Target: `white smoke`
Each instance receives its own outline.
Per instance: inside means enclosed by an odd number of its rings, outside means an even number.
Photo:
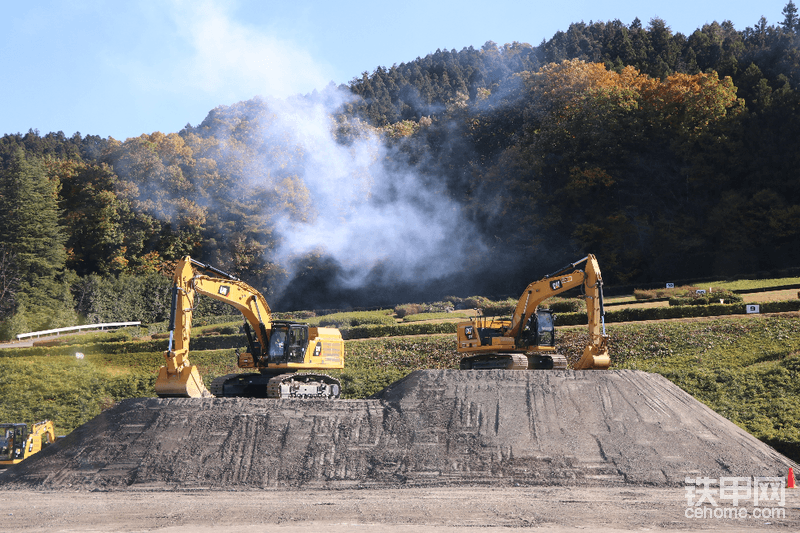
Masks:
[[[469,246],[476,246],[476,234],[462,217],[460,206],[441,189],[432,189],[411,166],[400,165],[376,130],[357,122],[349,125],[358,129],[351,143],[336,138],[333,116],[341,102],[353,96],[339,89],[329,88],[325,97],[296,98],[269,102],[272,120],[266,133],[273,139],[276,129],[293,151],[304,155],[293,169],[308,190],[313,215],[306,220],[286,216],[273,221],[281,236],[281,247],[276,255],[288,270],[293,259],[313,251],[320,251],[337,260],[349,274],[348,286],[358,286],[373,267],[379,265],[393,276],[393,281],[415,281],[435,279],[461,270]],[[258,166],[268,168],[270,174],[278,174],[284,161],[268,160]],[[258,176],[253,176],[254,185],[260,185]],[[338,98],[330,99],[331,91],[336,91]]]

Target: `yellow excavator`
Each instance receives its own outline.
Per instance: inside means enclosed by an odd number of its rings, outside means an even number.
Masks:
[[[169,330],[169,344],[165,354],[166,364],[160,368],[154,391],[161,397],[181,397],[338,398],[340,394],[340,381],[325,374],[307,371],[340,369],[344,368],[344,344],[340,331],[334,328],[315,327],[291,321],[272,321],[270,308],[262,294],[236,277],[186,256],[179,261],[174,272]],[[225,375],[215,379],[207,390],[196,366],[190,363],[188,355],[194,305],[198,293],[229,304],[242,313],[249,352],[237,354],[238,368],[253,370],[245,373]]]
[[[460,369],[542,369],[567,368],[566,358],[555,353],[554,319],[551,310],[538,308],[539,304],[548,298],[576,287],[583,287],[583,297],[586,301],[589,333],[589,340],[580,359],[573,365],[573,369],[607,369],[610,365],[608,350],[608,338],[605,331],[601,272],[595,256],[590,254],[584,258],[568,265],[530,284],[521,295],[510,320],[485,317],[476,317],[457,325],[457,351],[464,355],[460,364]]]
[[[34,423],[30,432],[28,432],[28,426],[24,423],[6,423],[0,424],[0,469],[20,462],[41,450],[49,444],[56,441],[53,421],[46,420],[41,422]]]

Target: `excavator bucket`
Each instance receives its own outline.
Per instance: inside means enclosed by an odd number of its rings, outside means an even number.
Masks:
[[[206,388],[196,366],[190,365],[175,373],[168,373],[166,366],[161,368],[155,386],[155,391],[159,397],[181,397],[204,398],[213,396]]]
[[[610,364],[610,358],[607,346],[607,337],[603,336],[597,345],[590,344],[585,349],[581,359],[572,367],[576,370],[604,370],[609,368]]]

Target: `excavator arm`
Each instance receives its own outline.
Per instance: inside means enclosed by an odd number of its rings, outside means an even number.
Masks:
[[[42,444],[48,444],[56,441],[55,431],[53,422],[49,420],[45,420],[34,424],[33,423],[32,431],[32,435],[38,435],[42,441]]]
[[[586,301],[587,310],[589,341],[580,360],[573,365],[575,370],[594,369],[607,369],[610,365],[610,357],[608,351],[608,337],[605,332],[604,311],[603,307],[602,276],[595,256],[590,254],[587,259],[585,271],[586,275],[584,282],[584,297]]]

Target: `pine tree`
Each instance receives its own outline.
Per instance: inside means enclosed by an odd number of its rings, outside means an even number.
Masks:
[[[780,23],[786,31],[790,31],[793,32],[800,27],[800,20],[798,17],[798,10],[792,0],[789,0],[781,13],[785,16],[784,21]]]
[[[40,160],[27,157],[25,151],[20,148],[14,154],[7,169],[0,176],[0,247],[10,252],[19,281],[17,301],[30,300],[29,307],[51,305],[56,301],[64,301],[63,287],[58,281],[59,275],[63,273],[66,257],[64,246],[65,236],[59,222],[58,194],[57,183],[51,182]]]

